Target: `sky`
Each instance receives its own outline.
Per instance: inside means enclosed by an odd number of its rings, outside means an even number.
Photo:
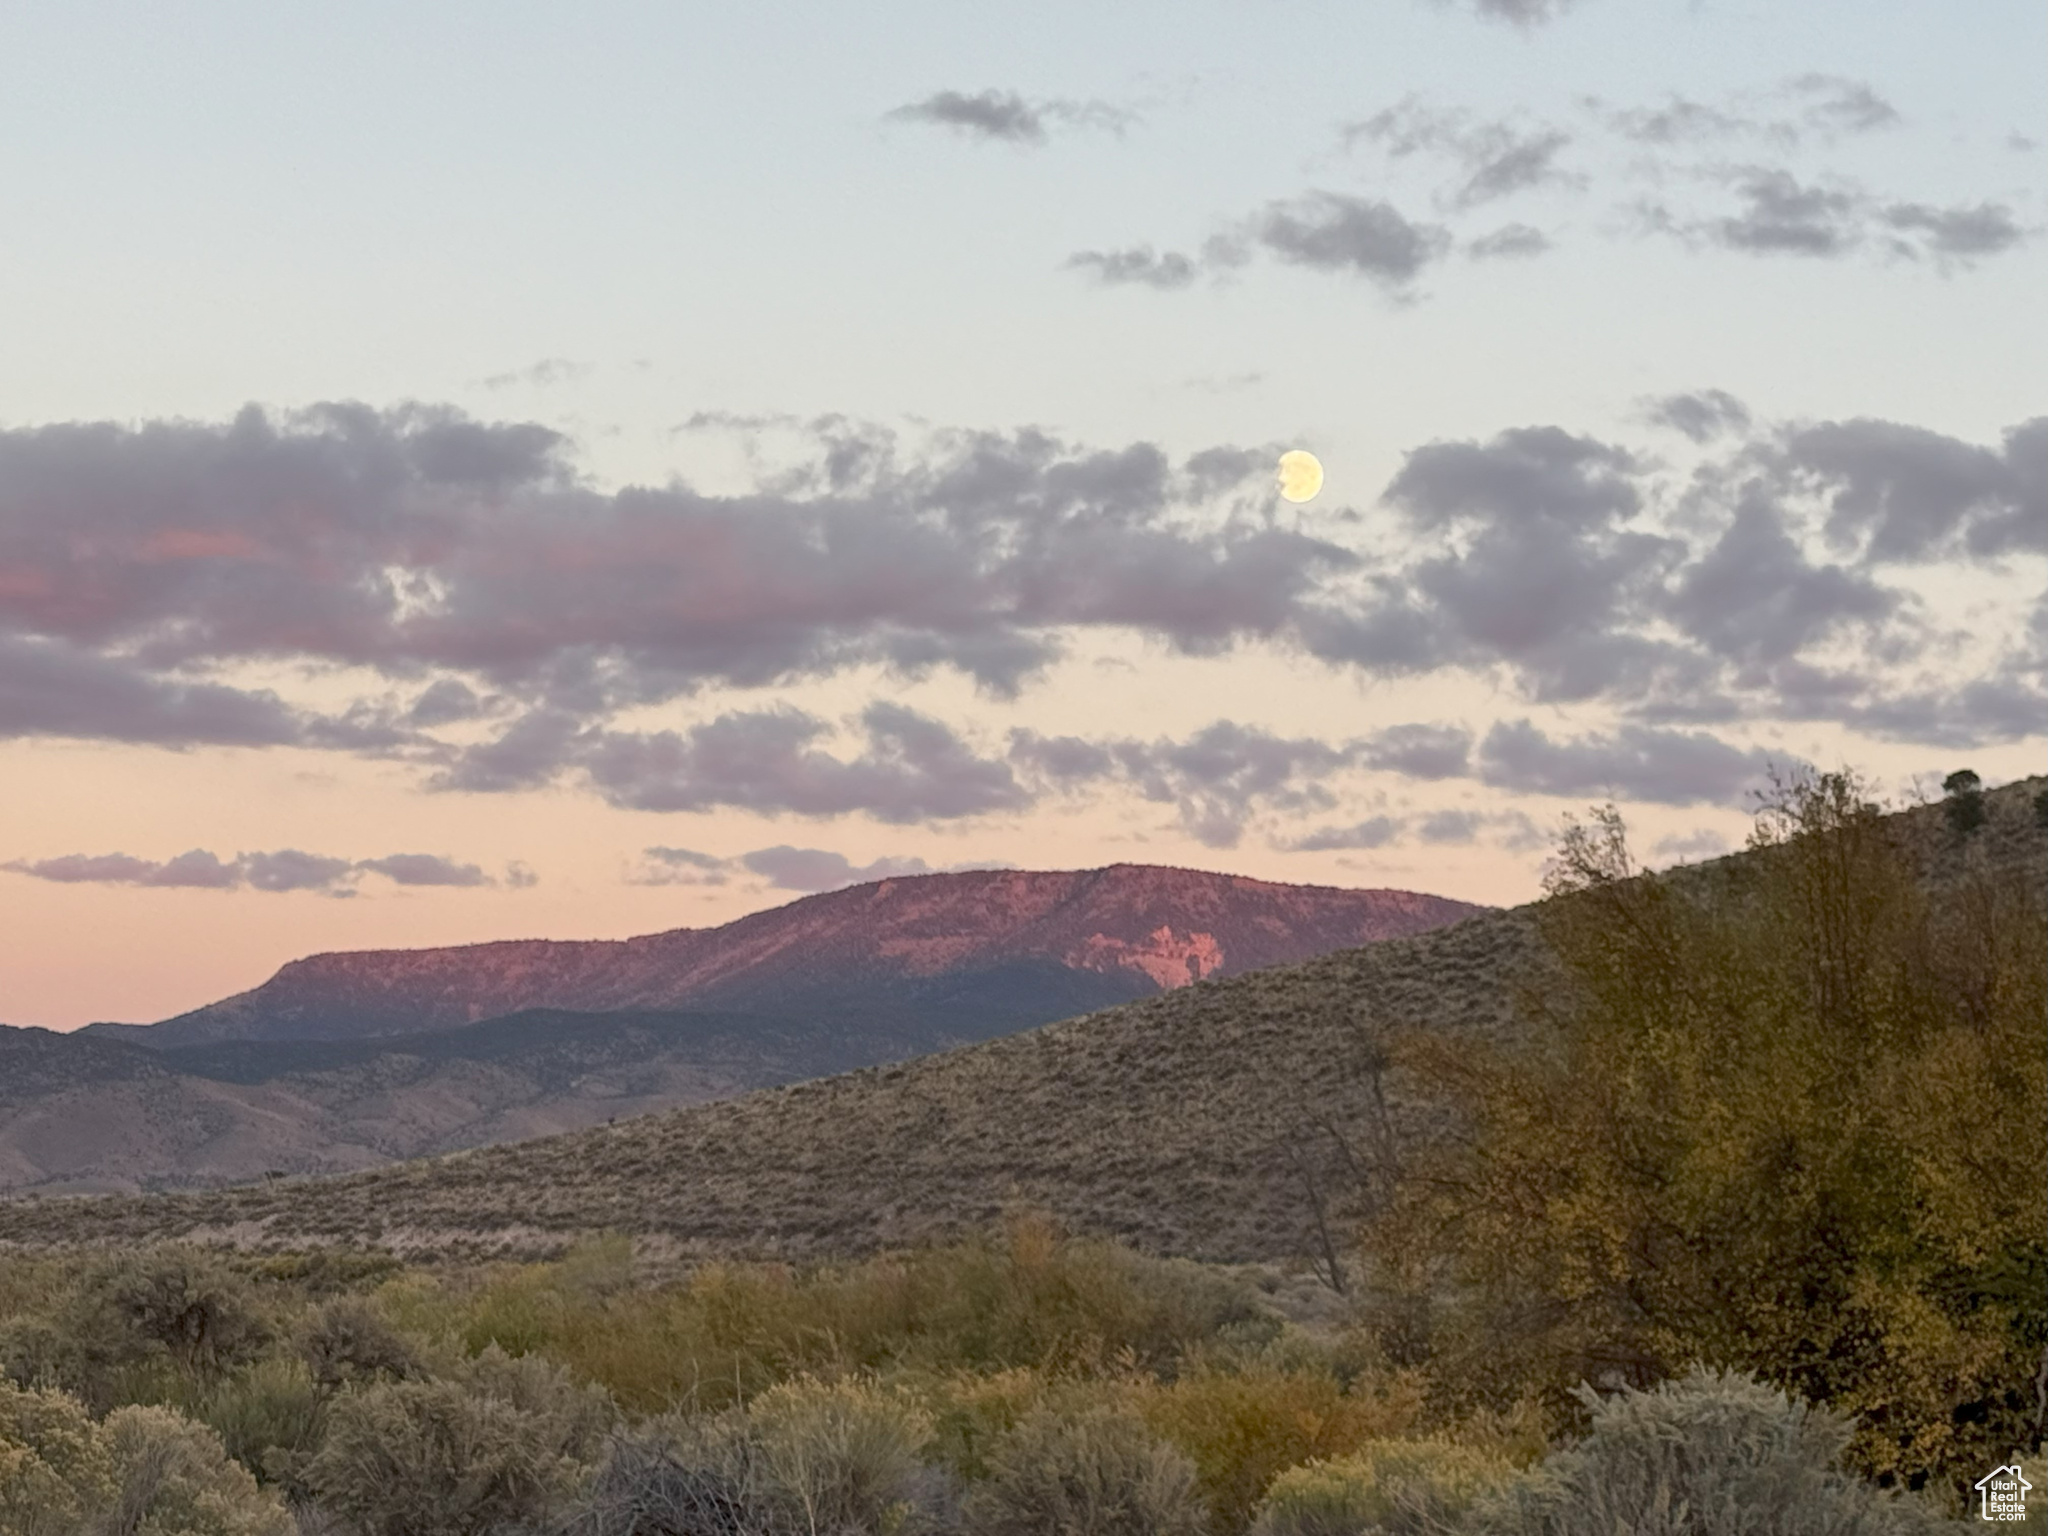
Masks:
[[[1510,903],[1532,898],[1563,816],[1612,801],[1652,866],[1737,848],[1771,774],[1853,766],[1901,804],[1966,765],[1992,784],[2040,771],[2048,718],[2047,200],[2046,11],[2029,0],[1911,0],[1404,0],[678,5],[81,3],[0,16],[0,1022],[51,1026],[170,1017],[319,950],[635,934],[712,923],[864,878],[967,867],[1085,868],[1130,861]],[[1275,462],[1296,447],[1323,460],[1325,489],[1301,507],[1277,496]]]

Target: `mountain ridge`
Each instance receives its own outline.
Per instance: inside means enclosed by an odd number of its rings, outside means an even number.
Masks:
[[[1121,864],[1085,871],[972,871],[897,877],[806,897],[711,928],[684,928],[619,940],[503,940],[463,946],[328,952],[290,961],[256,987],[151,1025],[88,1024],[79,1034],[127,1040],[155,1048],[243,1039],[366,1037],[454,1027],[527,1009],[815,1012],[821,1007],[885,1007],[945,979],[1033,961],[1105,981],[1084,999],[1089,1007],[1381,938],[1404,936],[1487,909],[1417,892],[1286,884],[1163,866]]]

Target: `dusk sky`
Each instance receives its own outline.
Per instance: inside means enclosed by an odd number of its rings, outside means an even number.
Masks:
[[[100,4],[89,0],[0,18],[0,788],[0,1022],[152,1021],[250,986],[302,953],[517,937],[598,938],[709,924],[852,880],[932,868],[1157,863],[1508,903],[1531,899],[1561,815],[1612,798],[1654,864],[1739,847],[1768,764],[1856,765],[1901,801],[1967,764],[1992,784],[2042,770],[2048,729],[2048,198],[2048,11],[2034,0],[1742,0],[1129,0],[1120,4]],[[1293,447],[1321,457],[1326,488],[1298,508],[1276,494],[1275,461]]]

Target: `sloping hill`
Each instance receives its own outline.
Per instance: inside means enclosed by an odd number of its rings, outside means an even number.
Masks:
[[[1158,1250],[1229,1261],[1298,1254],[1312,1249],[1312,1188],[1335,1184],[1341,1156],[1322,1124],[1353,1125],[1372,1087],[1360,1030],[1397,1022],[1473,1039],[1516,1029],[1513,990],[1549,965],[1527,908],[1480,916],[1438,931],[1178,991],[983,1045],[584,1132],[326,1180],[158,1199],[48,1200],[0,1204],[0,1241],[37,1242],[191,1235],[255,1246],[377,1242],[412,1252],[542,1252],[597,1230],[631,1231],[679,1256],[745,1254],[823,1256],[909,1243],[979,1226],[1011,1204],[1045,1208],[1079,1230],[1116,1234]],[[2033,817],[2038,778],[1988,795],[1991,822],[1972,841],[1968,856],[2048,871],[2048,839]],[[1957,844],[1932,806],[1896,818],[1894,832],[1936,881],[1955,867]],[[1686,879],[1723,880],[1732,860],[1688,871]],[[1396,1114],[1412,1127],[1429,1109],[1396,1099]]]
[[[1235,974],[1377,939],[1417,933],[1483,910],[1468,903],[1409,892],[1286,885],[1190,870],[1122,865],[1079,872],[977,871],[891,879],[810,897],[709,930],[685,929],[620,941],[513,941],[433,949],[322,954],[289,963],[258,988],[150,1026],[91,1025],[82,1033],[163,1048],[229,1040],[348,1039],[458,1026],[526,1009],[763,1012],[792,1017],[883,1011],[953,1000],[1038,1023],[1212,976]]]

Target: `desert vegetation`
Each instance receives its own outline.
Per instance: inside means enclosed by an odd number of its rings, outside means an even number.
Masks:
[[[990,1202],[964,1235],[777,1258],[707,1256],[630,1229],[557,1243],[550,1257],[489,1260],[451,1246],[289,1243],[260,1225],[167,1242],[134,1227],[135,1203],[46,1201],[18,1210],[0,1281],[0,1532],[321,1533],[325,1536],[1408,1536],[1652,1536],[1933,1531],[1965,1515],[1973,1480],[2017,1454],[2038,1469],[2048,1401],[2048,956],[2033,785],[2013,795],[1952,775],[1945,801],[1903,818],[1882,815],[1852,774],[1788,780],[1762,809],[1745,855],[1663,875],[1640,869],[1611,810],[1567,828],[1543,904],[1512,919],[1542,960],[1514,970],[1506,1010],[1462,1031],[1398,1010],[1399,988],[1347,996],[1337,978],[1402,974],[1322,963],[1218,987],[1182,1020],[1234,1005],[1241,1035],[1275,1047],[1291,1004],[1319,1058],[1268,1067],[1231,1111],[1219,1084],[1187,1117],[1238,1136],[1192,1164],[1181,1208],[1263,1187],[1292,1202],[1267,1251],[1175,1258],[1171,1242]],[[951,1058],[972,1077],[1103,1046],[1095,1019]],[[387,1202],[475,1189],[492,1154],[323,1189]],[[867,1096],[868,1160],[902,1114],[946,1134],[931,1098]],[[847,1126],[825,1127],[809,1163],[822,1202],[829,1157],[858,1145]],[[1256,1149],[1263,1181],[1198,1180]],[[1420,941],[1456,961],[1479,925]],[[1321,1075],[1342,1093],[1283,1095]],[[783,1111],[835,1100],[778,1094]]]

